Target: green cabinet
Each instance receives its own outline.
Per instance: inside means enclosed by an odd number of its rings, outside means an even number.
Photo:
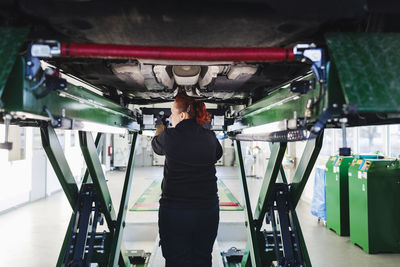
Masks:
[[[326,165],[327,172],[326,173],[326,203],[327,225],[328,228],[333,230],[340,236],[349,236],[349,211],[348,188],[348,169],[353,159],[353,157],[336,156],[329,159]]]
[[[400,164],[398,160],[390,159],[361,159],[355,158],[352,162],[348,172],[349,186],[349,204],[350,226],[350,241],[359,246],[368,253],[391,252],[400,252]]]

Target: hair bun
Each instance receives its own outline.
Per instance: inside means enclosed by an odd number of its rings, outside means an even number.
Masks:
[[[211,115],[207,112],[206,107],[203,101],[195,101],[196,105],[195,104],[196,114],[196,120],[198,124],[203,125],[211,120]]]
[[[203,101],[197,101],[192,98],[182,94],[178,94],[175,99],[175,101],[177,104],[178,108],[181,112],[184,111],[188,112],[190,118],[195,118],[197,123],[201,125],[203,125],[211,120],[211,115],[207,112],[206,107]]]

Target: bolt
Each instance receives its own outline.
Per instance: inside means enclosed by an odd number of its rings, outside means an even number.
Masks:
[[[33,75],[29,75],[28,78],[30,80],[32,80],[33,77],[31,76]]]
[[[27,65],[30,66],[32,65],[32,62],[31,61],[27,61]]]

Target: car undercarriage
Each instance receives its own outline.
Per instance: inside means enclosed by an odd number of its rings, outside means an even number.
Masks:
[[[351,156],[351,150],[346,144],[346,127],[400,123],[400,55],[397,50],[400,45],[400,4],[374,0],[320,1],[268,0],[173,1],[37,0],[0,0],[0,121],[5,124],[5,139],[0,148],[11,150],[13,144],[7,139],[10,125],[40,127],[42,144],[73,211],[58,261],[56,266],[89,266],[92,262],[102,266],[131,266],[122,239],[133,174],[136,142],[139,134],[155,129],[157,121],[167,119],[169,110],[155,105],[173,101],[177,94],[182,93],[210,104],[211,122],[207,127],[234,141],[244,201],[247,238],[247,247],[240,259],[242,266],[312,266],[296,213],[296,207],[321,150],[325,128],[342,128],[343,146],[339,150],[341,156]],[[119,212],[114,209],[99,157],[105,132],[112,132],[116,127],[132,136]],[[270,156],[255,212],[251,208],[240,141],[270,141]],[[55,128],[79,131],[79,142],[87,168],[80,189],[72,175],[56,133]],[[307,141],[293,177],[288,181],[282,166],[288,142]],[[262,133],[245,132],[256,126],[264,126]],[[106,221],[108,231],[99,232],[95,228]],[[99,132],[95,142],[90,131]]]

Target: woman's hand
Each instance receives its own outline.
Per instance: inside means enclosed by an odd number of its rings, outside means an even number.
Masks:
[[[160,135],[165,129],[167,127],[163,124],[158,124],[160,125],[156,125],[156,129],[155,136],[156,136]]]

